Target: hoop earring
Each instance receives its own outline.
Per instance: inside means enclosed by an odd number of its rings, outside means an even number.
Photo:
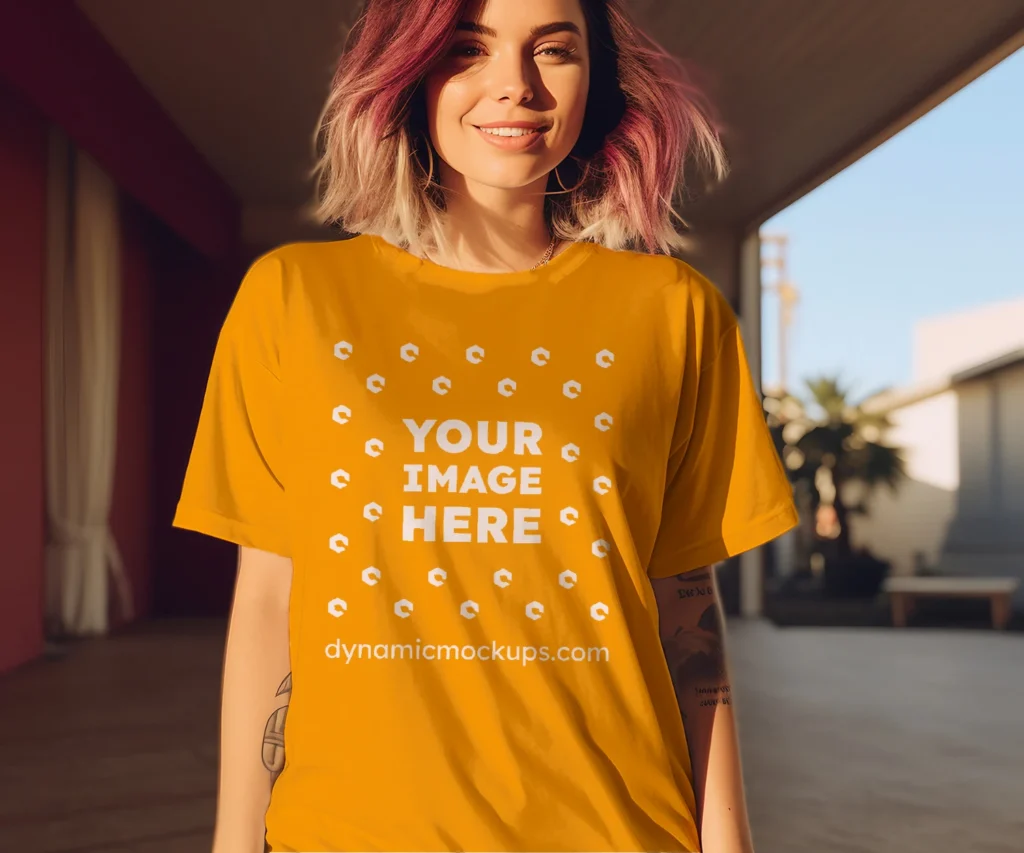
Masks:
[[[566,188],[559,174],[557,164],[554,168],[554,172],[556,180],[564,193],[570,194],[579,188],[586,180],[589,174],[590,165],[588,161],[583,170],[579,181],[573,188]],[[559,194],[557,193],[549,193],[552,194]]]

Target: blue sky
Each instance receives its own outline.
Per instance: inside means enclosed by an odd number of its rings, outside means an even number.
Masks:
[[[790,277],[801,293],[790,345],[790,385],[800,393],[808,376],[838,373],[853,389],[854,398],[887,385],[907,383],[911,378],[912,325],[919,319],[1024,295],[1024,49],[1004,61],[879,148],[766,223],[762,231],[788,234]],[[769,293],[764,298],[764,384],[777,381],[777,300]]]

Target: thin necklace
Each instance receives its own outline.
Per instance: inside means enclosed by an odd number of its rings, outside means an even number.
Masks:
[[[549,262],[553,254],[557,241],[556,235],[552,234],[551,240],[540,261],[539,261],[528,270],[532,271]],[[431,260],[425,253],[422,257],[427,260]]]
[[[556,236],[552,234],[551,240],[543,256],[539,262],[529,269],[534,270],[550,261],[556,244]]]

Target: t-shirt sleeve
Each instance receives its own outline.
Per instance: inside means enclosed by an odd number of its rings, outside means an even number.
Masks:
[[[281,426],[282,410],[282,387],[280,368],[280,344],[284,301],[282,263],[271,254],[259,258],[245,275],[218,336],[200,416],[173,524],[245,546],[289,556],[285,506],[286,479]]]
[[[798,520],[792,488],[771,437],[749,367],[740,330],[732,309],[717,290],[703,298],[706,315],[696,325],[702,339],[686,346],[681,394],[668,466],[662,516],[648,571],[649,577],[666,577],[709,565],[764,544],[795,526]]]

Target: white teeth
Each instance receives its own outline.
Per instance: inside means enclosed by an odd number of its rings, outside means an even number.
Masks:
[[[525,128],[493,127],[491,128],[479,128],[484,132],[491,135],[502,136],[523,136],[539,132],[535,129]]]

